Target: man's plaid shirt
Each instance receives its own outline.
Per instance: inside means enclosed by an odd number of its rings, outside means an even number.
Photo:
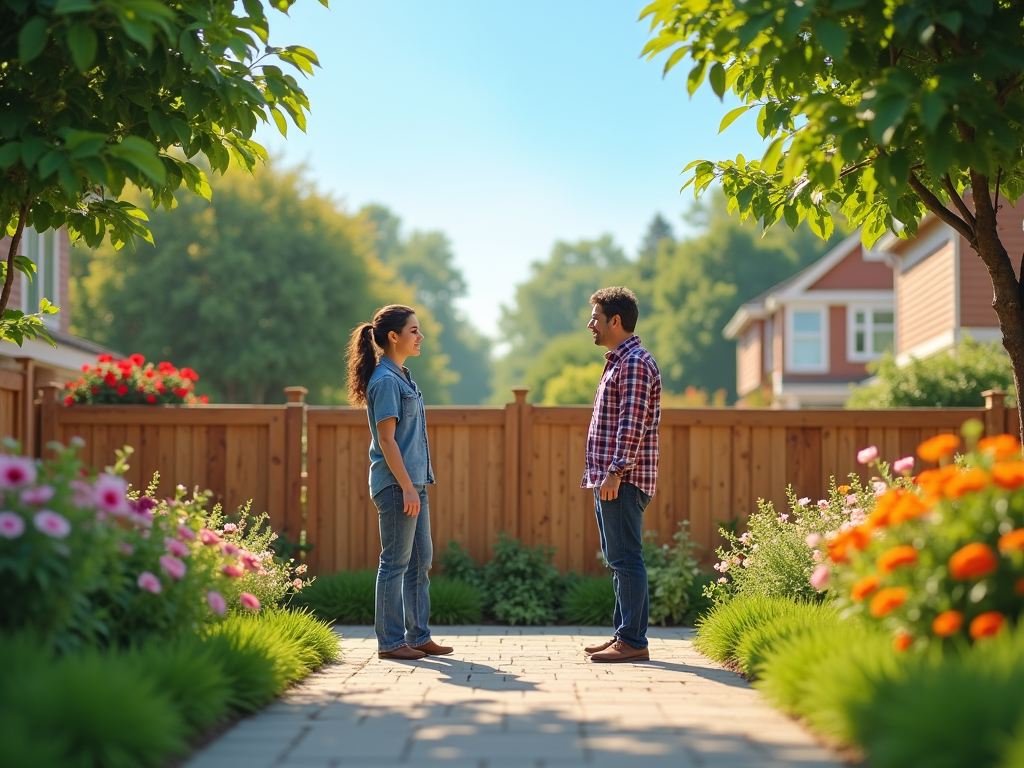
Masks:
[[[658,367],[650,353],[641,346],[639,337],[633,335],[605,355],[607,362],[595,397],[593,413],[589,428],[586,447],[586,470],[581,487],[593,488],[601,485],[611,467],[619,470],[622,481],[631,483],[651,497],[655,492],[659,452],[658,433],[662,385]]]

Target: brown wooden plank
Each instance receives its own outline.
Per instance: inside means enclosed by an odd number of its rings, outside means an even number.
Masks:
[[[712,479],[711,426],[692,426],[688,429],[690,434],[689,469],[690,529],[692,538],[707,551],[713,551],[715,539],[714,512],[711,507],[712,503]]]
[[[320,556],[321,540],[319,511],[322,499],[320,480],[322,473],[321,461],[322,453],[319,436],[322,430],[311,416],[307,413],[306,479],[306,504],[304,526],[306,543],[314,545],[312,550],[304,554],[304,561],[314,575],[318,573]]]
[[[435,496],[431,501],[431,520],[432,530],[436,530],[435,545],[444,550],[455,536],[453,513],[454,501],[454,432],[452,426],[431,426],[431,455],[437,459],[434,466],[437,485],[432,490]]]
[[[340,458],[338,440],[341,429],[333,426],[321,426],[318,430],[317,470],[319,491],[317,505],[319,539],[317,543],[318,551],[318,573],[325,575],[351,569],[347,549],[348,528],[348,516],[352,513],[340,503],[348,469]]]
[[[527,544],[549,543],[551,539],[551,438],[552,428],[550,424],[534,424],[533,433],[533,503],[528,532],[524,538]]]
[[[452,503],[450,511],[452,538],[468,549],[470,542],[470,520],[472,512],[472,501],[470,487],[473,477],[470,464],[472,455],[471,442],[472,437],[471,428],[463,424],[452,427],[452,456],[453,462],[451,467]]]
[[[507,483],[515,483],[514,479],[506,476],[503,471],[502,460],[505,455],[505,426],[491,426],[486,428],[486,453],[487,459],[485,471],[486,481],[486,496],[484,504],[482,529],[483,535],[483,542],[477,560],[478,565],[491,560],[493,544],[503,524],[503,505],[506,498],[505,489]]]
[[[567,569],[579,573],[587,572],[593,565],[595,548],[588,548],[586,531],[588,527],[593,527],[592,503],[590,492],[579,487],[585,464],[585,455],[587,427],[580,425],[570,425],[567,429],[567,476],[566,480],[567,492],[565,515],[567,519],[566,534]]]
[[[533,442],[535,438],[533,416],[535,407],[527,403],[520,403],[519,410],[520,437],[519,442],[519,476],[518,513],[514,519],[515,527],[510,529],[510,533],[521,539],[528,535],[534,513],[535,497]]]
[[[734,518],[731,508],[732,496],[732,428],[723,426],[711,428],[711,496],[712,524],[711,543],[716,547],[722,543],[718,532],[721,525]]]
[[[772,501],[775,506],[776,510],[783,511],[787,509],[787,501],[786,490],[791,481],[788,474],[787,457],[787,433],[785,427],[771,427],[769,433],[771,463],[770,476],[770,488],[766,498]]]
[[[207,475],[209,487],[214,492],[213,503],[224,503],[227,478],[227,428],[222,425],[214,425],[207,428],[207,455],[209,459],[207,467]],[[143,427],[143,443],[146,447],[146,461],[155,465],[157,461],[156,455],[157,447],[154,427]]]
[[[551,428],[550,508],[550,532],[548,542],[556,549],[553,562],[560,571],[566,571],[569,567],[568,547],[569,543],[568,525],[570,489],[569,465],[570,461],[570,425],[556,425]]]
[[[732,427],[732,490],[730,506],[730,520],[738,520],[742,527],[751,511],[752,497],[751,485],[752,479],[752,441],[751,428],[738,427]]]

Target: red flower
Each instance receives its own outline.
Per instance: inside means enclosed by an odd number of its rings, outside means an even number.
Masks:
[[[205,395],[201,395],[200,397],[199,395],[199,402],[203,404],[209,404],[209,397]]]
[[[145,372],[145,377],[151,379],[155,377],[156,375],[155,370],[154,372],[151,368]]]
[[[172,390],[173,394],[177,397],[183,399],[188,395],[188,389],[179,387]]]
[[[117,387],[117,393],[121,396],[125,396],[128,392],[128,387],[123,384]]]
[[[99,393],[100,389],[98,386],[92,386],[91,388],[91,392],[94,396],[95,395]]]
[[[163,394],[165,391],[165,386],[162,381],[158,381],[155,385],[155,389],[158,394]]]
[[[122,377],[124,380],[128,380],[130,378],[131,374],[131,369],[122,369]]]
[[[175,373],[176,369],[173,365],[165,361],[163,361],[158,364],[158,370],[161,374],[165,374]]]
[[[113,362],[113,357],[109,354],[102,354],[98,356],[97,361],[100,363]]]
[[[81,370],[85,373],[89,373],[90,371],[90,367],[88,364],[84,364],[81,368]]]
[[[74,382],[69,381],[65,384],[64,388],[66,389],[70,389],[75,386]]]
[[[145,358],[140,354],[135,353],[128,358],[133,365],[141,367],[145,362]]]
[[[147,401],[151,404],[155,404],[156,402],[156,396],[153,394],[149,394],[147,397]]]
[[[141,392],[143,392],[145,388],[144,387],[143,385],[138,385],[136,389],[136,391]]]
[[[67,407],[68,406],[72,405],[74,402],[74,397],[69,395],[64,398],[64,403]]]
[[[198,381],[199,377],[197,373],[191,368],[185,367],[180,370],[180,374],[184,379],[194,381]]]
[[[117,386],[118,378],[114,373],[109,373],[104,376],[104,380],[107,385],[112,387]]]

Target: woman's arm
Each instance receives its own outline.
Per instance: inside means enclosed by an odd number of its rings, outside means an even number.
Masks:
[[[404,501],[404,514],[411,516],[419,515],[421,503],[419,495],[404,464],[400,449],[395,439],[395,432],[398,418],[390,417],[377,422],[378,441],[389,468],[395,476],[402,488]]]

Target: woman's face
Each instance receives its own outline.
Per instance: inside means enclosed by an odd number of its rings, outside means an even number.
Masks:
[[[420,331],[417,315],[413,314],[407,318],[406,323],[400,334],[393,331],[389,333],[389,338],[394,346],[395,352],[402,357],[419,356],[421,351],[420,346],[424,337]]]

